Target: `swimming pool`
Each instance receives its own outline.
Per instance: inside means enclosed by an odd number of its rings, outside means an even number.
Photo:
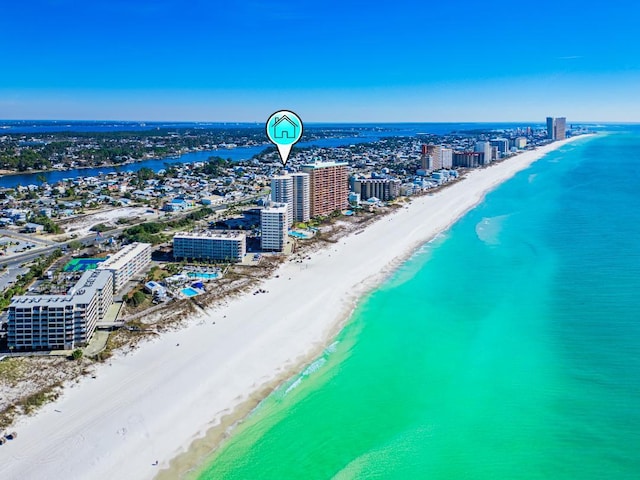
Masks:
[[[199,292],[193,288],[189,287],[182,289],[181,291],[184,295],[188,297],[192,297],[198,295],[199,295],[200,292]]]
[[[310,237],[306,234],[296,231],[289,231],[289,235],[296,238],[306,239]]]
[[[218,273],[212,272],[188,272],[187,275],[192,278],[210,279],[214,279],[219,277]]]

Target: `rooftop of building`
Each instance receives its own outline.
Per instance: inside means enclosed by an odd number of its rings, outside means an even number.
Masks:
[[[174,235],[174,241],[176,237],[177,238],[196,238],[219,239],[227,239],[225,240],[233,239],[238,240],[246,238],[246,233],[242,232],[227,230],[202,230],[204,231],[179,232]]]
[[[288,212],[287,211],[288,207],[287,203],[272,203],[264,207],[261,212],[272,213]]]
[[[308,168],[317,169],[331,167],[344,166],[348,166],[347,162],[324,161],[320,161],[316,162],[306,163],[302,165],[302,168]]]
[[[23,295],[13,297],[10,306],[15,307],[40,305],[47,306],[84,304],[89,303],[96,290],[104,288],[106,284],[112,281],[112,276],[110,272],[104,271],[95,270],[85,272],[75,285],[64,295]]]
[[[113,255],[108,257],[105,261],[100,264],[97,268],[102,270],[111,269],[117,270],[125,265],[129,261],[136,256],[140,254],[147,249],[151,247],[151,244],[145,243],[137,243],[137,242],[126,246],[122,249]]]

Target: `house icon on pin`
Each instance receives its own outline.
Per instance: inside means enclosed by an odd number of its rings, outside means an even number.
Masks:
[[[295,122],[290,119],[286,114],[281,117],[275,117],[271,127],[273,131],[273,137],[276,139],[288,139],[292,140],[296,138],[296,132],[298,127]]]

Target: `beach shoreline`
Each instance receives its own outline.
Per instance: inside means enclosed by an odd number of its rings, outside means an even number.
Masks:
[[[416,198],[411,203],[367,227],[362,235],[350,235],[314,254],[302,263],[286,262],[261,286],[268,294],[244,295],[198,316],[185,328],[149,342],[133,353],[115,358],[110,364],[99,366],[96,379],[84,378],[65,390],[62,397],[33,416],[19,420],[16,426],[21,438],[0,451],[0,472],[10,477],[51,478],[64,475],[68,478],[174,478],[200,461],[227,436],[230,428],[243,418],[271,392],[321,353],[342,328],[361,299],[377,286],[419,247],[447,229],[472,208],[481,203],[486,194],[548,153],[583,136],[553,143],[515,156],[488,168],[472,171],[464,179],[433,195]]]

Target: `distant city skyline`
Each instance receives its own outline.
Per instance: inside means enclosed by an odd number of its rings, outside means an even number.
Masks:
[[[200,121],[261,122],[281,107],[293,110],[307,122],[454,122],[543,121],[548,116],[565,116],[569,121],[640,122],[640,47],[634,36],[640,6],[625,1],[589,9],[575,0],[558,3],[545,0],[518,10],[509,1],[430,3],[408,1],[367,7],[330,0],[321,4],[274,2],[209,2],[193,0],[185,4],[173,0],[128,2],[123,0],[82,3],[71,0],[35,0],[26,4],[8,3],[0,20],[0,42],[3,46],[3,74],[0,78],[0,119],[84,119],[150,121]],[[274,47],[271,39],[280,35],[290,39],[285,47]]]

